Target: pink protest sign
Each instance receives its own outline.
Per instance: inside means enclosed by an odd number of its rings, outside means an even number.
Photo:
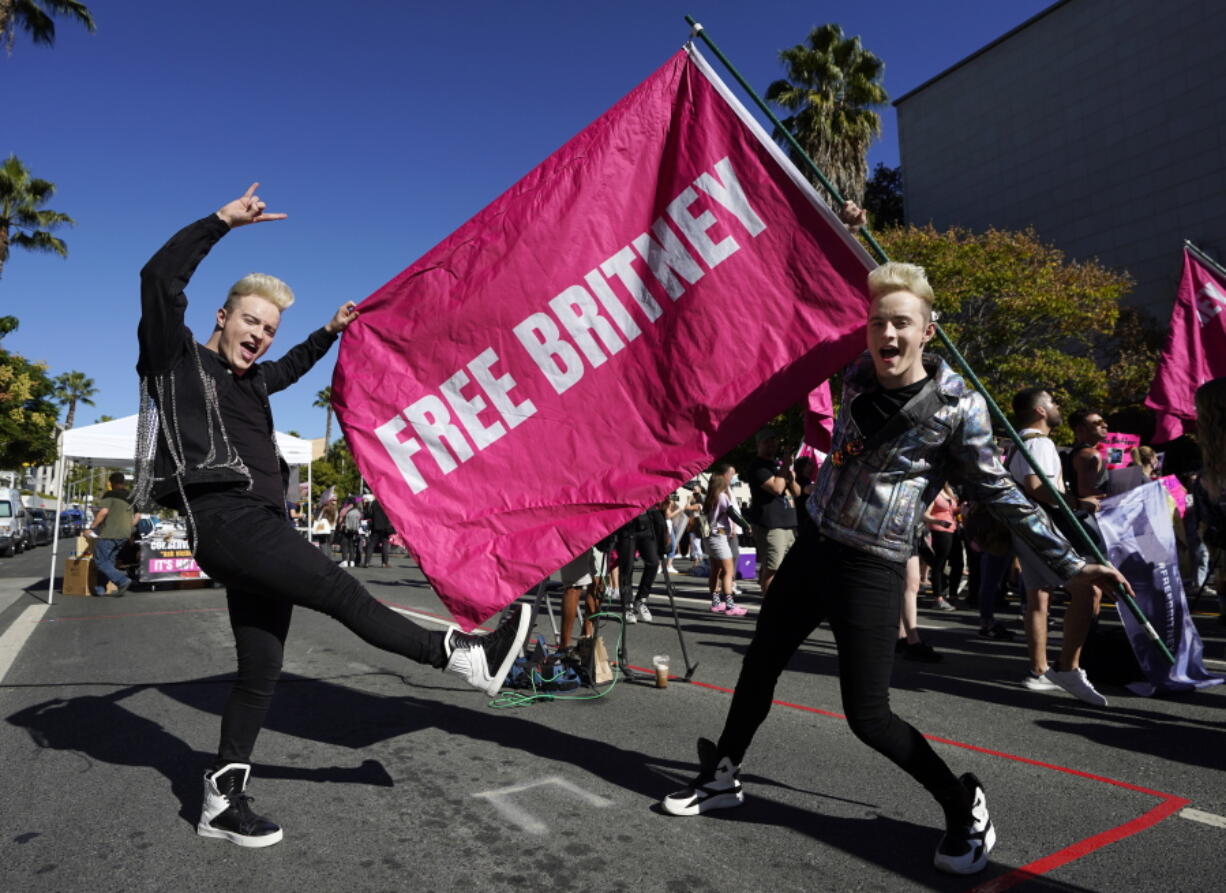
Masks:
[[[1226,374],[1226,311],[1226,280],[1196,258],[1192,252],[1185,248],[1182,278],[1172,311],[1169,334],[1162,359],[1145,404],[1157,411],[1157,430],[1154,442],[1164,443],[1182,434],[1182,420],[1194,419],[1196,415],[1194,394],[1199,386],[1212,379]]]
[[[466,628],[483,620],[701,470],[848,362],[864,347],[865,274],[874,264],[694,50],[679,52],[647,80],[480,213],[360,305],[361,316],[343,338],[332,391],[337,414],[361,469],[447,607]]]
[[[1187,500],[1188,494],[1186,489],[1175,475],[1167,475],[1159,478],[1174,501],[1176,510],[1179,516],[1182,517],[1186,514],[1187,508]]]
[[[1141,439],[1138,435],[1115,432],[1109,432],[1097,446],[1098,451],[1103,457],[1107,468],[1112,470],[1126,467],[1132,464],[1132,449],[1140,445]]]

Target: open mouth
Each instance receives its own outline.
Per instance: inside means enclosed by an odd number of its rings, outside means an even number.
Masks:
[[[258,346],[251,342],[244,342],[240,344],[240,353],[242,358],[245,363],[250,364],[256,357],[258,350]]]
[[[890,360],[895,359],[901,354],[901,350],[897,347],[893,346],[887,346],[879,349],[879,356],[884,360]]]

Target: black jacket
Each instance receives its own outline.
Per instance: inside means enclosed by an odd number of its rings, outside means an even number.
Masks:
[[[230,227],[212,214],[180,230],[150,259],[141,272],[141,318],[138,329],[139,355],[137,370],[141,377],[141,413],[138,429],[137,481],[134,498],[139,506],[151,499],[176,506],[193,485],[231,482],[251,485],[250,473],[229,442],[219,406],[235,383],[222,356],[198,343],[184,322],[187,300],[184,289],[199,263]],[[261,394],[269,438],[275,438],[268,396],[293,384],[324,356],[337,337],[321,327],[278,360],[255,364],[248,372]],[[288,480],[288,465],[280,458],[283,482]]]

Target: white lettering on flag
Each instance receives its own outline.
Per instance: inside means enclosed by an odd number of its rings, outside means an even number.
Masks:
[[[555,392],[562,395],[585,376],[584,359],[595,370],[643,332],[604,276],[615,277],[652,324],[665,312],[634,266],[641,261],[672,300],[677,301],[687,289],[702,279],[705,272],[664,218],[657,218],[649,231],[641,234],[583,277],[587,285],[571,284],[546,303],[551,312],[535,311],[511,330]],[[530,398],[516,406],[506,395],[516,382],[509,374],[494,378],[488,368],[499,359],[491,347],[438,386],[441,396],[425,395],[400,411],[418,437],[403,439],[404,422],[397,416],[375,429],[375,434],[413,493],[419,493],[429,485],[412,458],[424,445],[444,475],[474,456],[473,446],[482,451],[508,433],[502,422],[483,423],[479,414],[489,408],[482,395],[465,396],[462,389],[476,382],[511,429],[537,411]],[[668,206],[668,212],[705,262],[713,268],[741,248],[730,233],[717,243],[707,233],[721,221],[709,207],[696,215],[689,210],[701,197],[694,186],[687,186]],[[748,200],[729,159],[725,156],[692,182],[737,220],[751,236],[759,236],[767,227]],[[452,421],[453,413],[468,437]]]
[[[670,298],[676,301],[684,292],[684,287],[674,273],[679,275],[692,285],[704,275],[701,267],[686,250],[681,241],[662,218],[656,220],[650,233],[645,232],[633,241],[634,248],[647,264],[657,281],[664,287]]]
[[[1226,296],[1219,291],[1212,282],[1206,282],[1198,292],[1196,304],[1199,322],[1203,326],[1219,314],[1226,306]]]

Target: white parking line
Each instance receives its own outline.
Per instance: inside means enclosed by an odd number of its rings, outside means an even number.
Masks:
[[[20,651],[49,607],[45,604],[36,604],[26,608],[0,637],[0,683],[4,679]]]
[[[1190,808],[1186,808],[1177,813],[1180,817],[1219,828],[1226,828],[1226,816],[1218,815]]]

